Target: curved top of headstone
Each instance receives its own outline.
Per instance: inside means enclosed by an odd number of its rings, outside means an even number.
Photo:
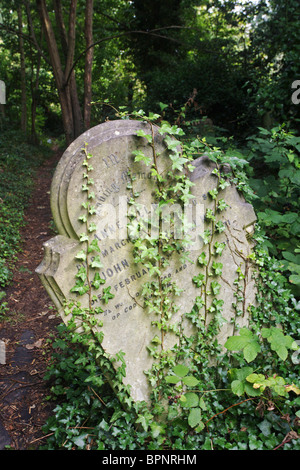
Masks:
[[[87,151],[93,155],[93,177],[95,183],[96,198],[99,206],[103,200],[109,201],[108,195],[119,192],[121,185],[127,184],[129,167],[133,173],[145,172],[145,167],[142,163],[134,162],[132,151],[141,148],[146,155],[151,149],[145,138],[137,137],[137,130],[144,130],[148,135],[151,131],[149,124],[145,122],[129,120],[116,120],[103,123],[88,130],[80,136],[67,148],[57,166],[53,179],[51,189],[51,209],[58,232],[62,235],[77,239],[80,227],[77,211],[80,208],[77,197],[82,185],[82,163],[85,157],[82,149],[88,144]],[[165,160],[161,157],[166,148],[157,126],[153,126],[155,143],[159,150],[158,155],[160,161]]]

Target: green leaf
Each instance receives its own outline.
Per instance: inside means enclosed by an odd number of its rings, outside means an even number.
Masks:
[[[73,441],[75,445],[76,446],[80,449],[83,449],[85,446],[87,442],[86,439],[88,435],[87,433],[83,434],[82,434],[74,438]]]
[[[254,360],[261,349],[259,343],[255,340],[253,340],[247,344],[243,350],[245,360],[249,363],[250,362]]]
[[[218,295],[220,292],[221,285],[216,281],[212,281],[211,284],[211,288],[213,292],[214,295]]]
[[[193,428],[200,424],[201,420],[201,412],[200,408],[193,408],[190,412],[188,418],[188,424]]]
[[[250,330],[246,328],[240,328],[240,336],[233,336],[228,338],[225,344],[225,346],[228,350],[235,351],[243,350],[244,356],[246,361],[249,362],[255,359],[257,355],[260,351],[260,346],[256,338]]]
[[[192,376],[187,376],[182,378],[182,381],[185,385],[193,387],[194,386],[196,386],[199,382],[200,381],[196,378]]]
[[[173,155],[172,154],[168,157],[172,160],[172,169],[175,170],[182,171],[183,169],[183,165],[188,162],[188,159],[180,157],[181,156],[177,153]]]
[[[298,274],[294,275],[289,276],[289,279],[290,283],[297,285],[299,285],[300,287],[300,275]]]
[[[110,299],[114,298],[114,294],[113,294],[110,292],[111,286],[108,287],[103,289],[103,291],[102,300],[103,300],[105,304],[107,304],[109,300]]]
[[[153,415],[143,414],[139,414],[136,422],[141,424],[145,432],[146,431],[147,431],[149,427],[149,426],[153,421],[152,422]]]
[[[85,267],[81,267],[76,275],[76,278],[78,278],[82,280],[82,282],[85,282],[87,275]]]
[[[215,262],[215,260],[212,264],[212,268],[214,271],[215,275],[217,275],[217,276],[222,274],[223,264],[218,262]]]
[[[86,252],[83,250],[82,250],[76,254],[75,258],[79,260],[84,261],[86,260]]]
[[[97,239],[94,239],[90,244],[88,249],[88,253],[95,252],[93,251],[97,252],[101,252],[100,248],[99,248]]]
[[[198,275],[193,277],[193,279],[192,279],[194,283],[195,283],[197,287],[201,287],[205,278],[205,275],[200,273]]]
[[[83,233],[81,234],[80,235],[80,241],[81,243],[89,240],[88,236],[84,233]]]
[[[199,398],[197,394],[192,392],[188,392],[184,394],[185,399],[184,404],[183,406],[191,408],[200,406],[199,405]]]
[[[178,376],[180,377],[184,377],[188,374],[189,370],[190,369],[186,366],[179,364],[173,368],[173,372]]]
[[[263,338],[266,338],[270,344],[272,351],[273,349],[284,362],[288,355],[288,349],[295,349],[295,343],[292,337],[288,335],[284,335],[283,331],[280,328],[272,327],[270,328],[262,328],[261,334]]]
[[[215,242],[214,246],[215,250],[215,254],[221,255],[225,247],[226,246],[224,242],[220,243],[221,242]]]
[[[231,383],[231,388],[233,393],[238,396],[242,396],[243,395],[245,390],[244,389],[244,384],[240,380],[236,380]]]
[[[90,267],[94,269],[98,268],[102,268],[103,266],[102,262],[101,264],[100,256],[95,256],[91,262],[90,265]]]
[[[86,294],[89,290],[89,286],[84,284],[81,280],[79,282],[78,280],[74,287],[70,290],[73,293],[77,293],[78,295],[82,295]]]
[[[177,384],[180,380],[181,379],[177,376],[173,375],[169,376],[165,376],[167,377],[165,379],[167,383],[173,384]]]
[[[152,136],[151,134],[147,134],[142,130],[138,130],[137,132],[137,136],[141,137],[145,137],[148,141],[150,144],[152,141]]]
[[[93,279],[92,286],[96,289],[98,289],[100,286],[101,285],[105,283],[105,280],[100,277],[100,273],[98,272],[96,272],[94,276],[94,281]]]
[[[142,151],[138,150],[132,152],[135,157],[134,161],[136,162],[140,162],[140,161],[144,162],[147,166],[151,163],[152,160],[151,157],[147,157]]]
[[[200,265],[202,265],[206,266],[208,264],[208,260],[206,258],[206,253],[204,252],[203,251],[199,257],[198,256],[198,261]]]

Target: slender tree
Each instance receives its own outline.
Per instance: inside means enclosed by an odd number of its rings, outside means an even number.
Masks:
[[[21,130],[26,134],[27,126],[27,105],[26,84],[26,78],[25,55],[24,45],[23,32],[23,21],[22,8],[21,4],[17,6],[18,21],[19,41],[20,63],[21,90]]]
[[[90,127],[91,119],[91,112],[92,90],[92,69],[94,48],[90,47],[93,43],[93,0],[86,0],[85,21],[85,34],[86,48],[87,50],[85,58],[85,64],[84,87],[84,124],[86,130]]]

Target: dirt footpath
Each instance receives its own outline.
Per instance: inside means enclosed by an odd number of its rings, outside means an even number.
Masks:
[[[8,320],[0,324],[0,338],[2,349],[2,360],[5,364],[0,364],[0,451],[8,446],[15,450],[37,449],[43,442],[43,434],[41,429],[54,406],[45,399],[49,394],[49,386],[43,378],[50,358],[49,337],[56,332],[56,326],[60,321],[49,297],[35,272],[36,268],[43,259],[43,243],[53,236],[53,232],[51,228],[50,187],[54,169],[62,153],[55,150],[52,157],[45,162],[38,172],[35,179],[35,185],[29,205],[25,213],[25,220],[26,224],[22,231],[22,251],[19,255],[14,272],[13,280],[6,290],[7,294],[3,301],[8,302]]]

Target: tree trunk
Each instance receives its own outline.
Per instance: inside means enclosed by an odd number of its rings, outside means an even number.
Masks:
[[[92,47],[86,52],[85,63],[84,90],[84,125],[85,129],[89,129],[91,124],[91,111],[92,89],[92,72],[93,54],[94,48]],[[93,0],[86,0],[85,21],[85,31],[86,49],[93,44]]]
[[[26,76],[25,59],[24,42],[22,34],[23,33],[22,14],[22,8],[20,4],[17,9],[18,18],[19,38],[20,65],[21,83],[21,130],[26,134],[27,126],[27,109],[26,88]]]
[[[66,63],[64,74],[64,81],[66,82],[72,66],[74,58],[75,42],[75,28],[77,0],[71,2],[69,20],[69,37],[65,27],[63,16],[61,0],[54,0],[54,7],[56,19],[60,35],[62,49]],[[68,87],[68,92],[70,96],[70,109],[72,110],[74,130],[74,137],[80,136],[84,129],[84,125],[82,113],[78,96],[77,87],[74,70],[73,69],[69,81],[66,86]]]
[[[46,39],[51,63],[56,84],[58,91],[62,114],[62,117],[67,146],[82,132],[82,120],[75,80],[75,73],[67,85],[64,84],[71,69],[74,58],[75,42],[75,27],[77,0],[71,0],[69,20],[69,32],[68,37],[62,45],[65,53],[66,65],[64,71],[63,69],[56,40],[50,19],[48,13],[45,0],[36,0],[37,5]],[[55,5],[61,12],[61,7],[60,0],[56,0]],[[66,32],[62,33],[64,27],[63,22],[60,24],[61,34],[66,36]]]

